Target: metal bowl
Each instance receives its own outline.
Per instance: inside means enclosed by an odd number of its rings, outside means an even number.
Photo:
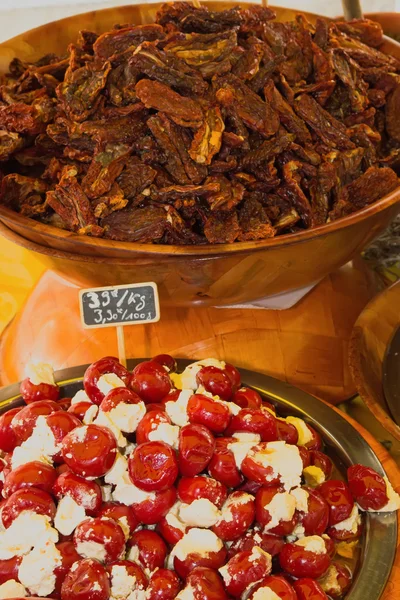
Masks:
[[[299,389],[271,377],[253,371],[240,369],[242,380],[244,384],[255,389],[264,397],[273,403],[282,415],[297,415],[309,422],[323,437],[328,453],[333,459],[338,470],[344,473],[349,464],[359,463],[373,468],[382,475],[386,475],[375,453],[356,429],[336,411]],[[397,533],[397,517],[395,513],[365,513],[365,530],[362,542],[361,559],[350,590],[346,596],[346,600],[379,600],[388,580],[396,553]],[[88,364],[55,372],[55,380],[61,386],[61,397],[70,397],[82,388],[82,378]],[[23,403],[19,393],[19,384],[13,384],[0,390],[0,413]],[[180,371],[193,361],[185,360],[177,360]],[[128,368],[131,369],[143,359],[128,360]]]

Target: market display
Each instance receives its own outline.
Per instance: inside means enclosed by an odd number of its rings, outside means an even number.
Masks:
[[[105,357],[87,368],[81,390],[72,398],[61,398],[50,365],[33,364],[20,389],[24,403],[0,415],[0,487],[3,499],[0,505],[0,598],[44,597],[65,600],[320,600],[344,598],[357,565],[365,511],[389,512],[400,508],[400,499],[387,479],[368,467],[354,464],[347,469],[346,482],[325,450],[322,438],[314,428],[296,416],[279,417],[274,407],[251,388],[245,387],[235,366],[212,358],[194,362],[178,374],[175,360],[166,354],[138,364],[131,373],[113,357]]]
[[[139,25],[123,24],[101,35],[83,30],[62,56],[47,55],[33,65],[14,58],[0,88],[0,154],[2,178],[0,202],[23,215],[76,233],[122,241],[187,245],[241,242],[268,238],[319,226],[350,214],[374,202],[399,187],[396,171],[400,150],[400,131],[397,115],[400,107],[399,60],[380,51],[382,32],[380,25],[368,20],[332,23],[319,18],[315,26],[299,15],[294,22],[275,22],[272,9],[255,5],[216,12],[184,2],[162,6],[154,24]]]

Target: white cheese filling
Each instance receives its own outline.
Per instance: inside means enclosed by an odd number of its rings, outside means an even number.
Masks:
[[[190,584],[183,589],[179,592],[179,593],[175,598],[175,600],[194,600],[196,591],[195,587],[194,589]]]
[[[20,583],[15,580],[9,580],[4,583],[0,585],[0,599],[2,600],[15,598],[20,597],[26,597],[27,593],[24,586]]]
[[[266,477],[267,482],[272,480],[278,478],[286,491],[290,491],[293,487],[300,487],[301,481],[301,476],[303,469],[303,465],[298,448],[297,446],[288,444],[283,441],[275,441],[267,443],[265,448],[261,449],[255,448],[249,452],[249,456],[257,463],[265,468],[270,467],[272,470],[272,474]]]
[[[112,492],[113,486],[111,485],[102,485],[101,487],[102,501],[104,502],[108,502],[112,501]]]
[[[99,410],[98,414],[94,422],[95,425],[99,425],[108,428],[114,435],[117,441],[117,445],[121,448],[123,448],[127,445],[127,441],[121,431],[109,417],[109,413],[106,413],[101,410]]]
[[[300,523],[298,523],[295,527],[292,533],[286,538],[288,542],[293,542],[304,537],[305,537],[305,530],[304,526]]]
[[[56,543],[58,540],[58,533],[55,529],[51,527],[49,517],[35,513],[30,511],[22,511],[14,520],[9,527],[0,533],[0,559],[6,560],[16,556],[22,556],[26,554],[38,543],[43,546],[51,542]]]
[[[82,420],[85,425],[86,425],[90,424],[94,422],[97,416],[99,411],[99,407],[98,406],[93,404],[93,405],[89,407],[86,411]]]
[[[280,600],[280,596],[279,596],[270,588],[266,586],[264,586],[255,591],[252,597],[252,600]]]
[[[85,558],[90,558],[96,560],[103,563],[106,562],[107,553],[104,545],[94,541],[89,540],[87,541],[81,541],[76,544],[76,552]]]
[[[291,496],[293,496],[296,502],[296,510],[297,510],[306,514],[309,512],[308,505],[308,503],[309,493],[305,490],[301,488],[295,488],[290,492]]]
[[[209,529],[192,528],[179,540],[173,549],[168,559],[168,568],[173,568],[175,555],[181,561],[185,560],[188,555],[193,554],[197,554],[204,557],[212,553],[218,552],[223,548],[223,543],[218,536]]]
[[[179,426],[168,424],[170,423],[159,423],[156,428],[149,433],[148,437],[150,441],[163,441],[174,448],[174,449],[178,449],[179,445],[179,433],[180,429]]]
[[[250,450],[259,443],[261,439],[260,435],[251,433],[235,433],[233,436],[237,441],[228,444],[227,448],[233,453],[235,460],[236,465],[239,470],[243,462]]]
[[[342,590],[338,580],[338,572],[335,565],[331,564],[321,580],[320,581],[321,588],[325,591],[329,591],[340,597]]]
[[[186,525],[180,520],[179,516],[180,508],[183,504],[178,500],[172,507],[165,517],[166,521],[169,526],[174,528],[184,533],[186,529]]]
[[[55,586],[56,578],[54,570],[62,564],[61,554],[53,542],[49,542],[45,544],[37,546],[28,554],[23,557],[18,572],[18,577],[22,584],[28,589],[31,594],[44,597],[52,593]]]
[[[354,504],[353,508],[349,517],[333,526],[334,529],[338,531],[347,531],[356,534],[358,530],[359,526],[361,522],[361,517],[359,514],[358,508],[356,504]]]
[[[214,398],[215,401],[221,404],[226,406],[228,408],[231,415],[237,415],[242,409],[240,406],[232,402],[224,401],[223,400]]]
[[[319,536],[316,535],[304,537],[296,541],[295,545],[303,547],[306,551],[315,553],[316,554],[326,554],[327,551],[324,539]]]
[[[247,493],[243,492],[235,492],[234,495],[230,495],[222,507],[221,512],[221,516],[219,520],[218,519],[218,524],[222,522],[228,523],[234,521],[234,516],[233,512],[236,507],[247,503],[254,500],[253,496]]]
[[[267,532],[277,526],[281,521],[286,522],[291,520],[295,514],[296,506],[296,498],[287,492],[283,492],[275,494],[270,503],[263,508],[268,511],[271,517],[270,521],[264,528],[264,532]]]
[[[180,393],[178,399],[175,401],[170,401],[166,402],[165,407],[167,413],[173,424],[177,425],[181,427],[187,425],[189,421],[187,413],[187,409],[188,403],[190,398],[193,394],[192,390],[183,389]]]
[[[138,591],[137,586],[137,581],[135,576],[130,575],[126,567],[122,565],[114,565],[111,569],[111,589],[110,600],[128,600],[132,591]]]
[[[128,506],[140,503],[147,500],[155,501],[156,495],[154,492],[146,492],[138,488],[130,481],[129,474],[125,472],[121,480],[117,484],[112,494],[112,499]]]
[[[80,390],[76,392],[76,394],[72,397],[71,402],[71,406],[75,404],[77,404],[81,402],[91,402],[90,397],[86,394],[85,390]]]
[[[112,484],[116,485],[123,482],[123,478],[128,468],[128,462],[126,458],[121,453],[117,453],[115,462],[110,470],[105,474],[104,478],[105,484]]]
[[[170,377],[177,389],[185,390],[189,389],[193,391],[198,388],[196,377],[203,366],[212,366],[223,370],[225,369],[226,363],[213,358],[208,358],[193,363],[187,366],[181,374],[171,373]]]
[[[179,518],[184,525],[193,527],[208,528],[216,524],[222,514],[217,507],[209,500],[204,498],[194,500],[191,504],[182,504],[179,508]]]
[[[97,381],[97,386],[101,393],[107,395],[109,391],[115,388],[126,387],[124,382],[114,373],[103,374]]]
[[[135,589],[137,590],[133,590],[127,598],[127,600],[146,600],[148,597],[147,593],[145,590],[141,589]]]
[[[78,524],[84,520],[86,516],[85,510],[82,505],[77,504],[73,498],[69,496],[64,496],[58,503],[57,509],[54,521],[55,528],[63,535],[68,536],[74,531]]]
[[[37,461],[52,465],[53,463],[52,457],[60,451],[61,445],[57,444],[53,433],[51,429],[48,425],[45,416],[41,415],[37,418],[35,426],[30,437],[14,449],[12,456],[11,462],[13,470],[22,465],[28,462]]]
[[[136,404],[131,404],[123,402],[118,403],[115,407],[106,413],[112,422],[122,431],[126,433],[131,433],[135,432],[139,423],[146,413],[146,408],[144,402],[142,401]]]
[[[54,379],[54,372],[52,366],[46,363],[31,363],[27,365],[25,372],[31,383],[35,385],[45,384],[52,385],[56,385]]]

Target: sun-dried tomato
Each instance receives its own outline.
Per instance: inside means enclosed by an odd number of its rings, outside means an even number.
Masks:
[[[106,238],[126,241],[147,243],[160,241],[166,229],[167,219],[167,213],[163,207],[150,205],[144,208],[127,208],[117,211],[102,219],[101,224],[105,229],[104,235]]]
[[[245,189],[243,185],[237,181],[230,181],[222,175],[216,175],[209,177],[206,181],[207,184],[219,184],[219,190],[208,195],[207,202],[212,211],[226,210],[230,210],[239,204],[243,198]]]
[[[139,72],[128,62],[123,62],[111,69],[107,81],[106,87],[110,101],[110,102],[116,106],[127,106],[136,102],[136,92],[135,87],[139,77]]]
[[[15,210],[22,208],[23,204],[29,203],[29,197],[41,197],[43,203],[48,186],[45,182],[39,179],[15,174],[10,174],[5,176],[4,176],[1,182],[1,190],[2,202],[7,206]]]
[[[93,45],[95,56],[102,60],[108,60],[112,62],[118,61],[125,52],[130,49],[134,49],[145,41],[149,41],[162,40],[165,36],[161,26],[154,24],[134,26],[114,30],[100,35]]]
[[[74,70],[59,86],[56,91],[62,107],[68,116],[73,120],[80,122],[86,120],[97,108],[100,97],[100,93],[106,85],[107,77],[111,67],[110,63],[88,65]]]
[[[346,129],[344,125],[332,116],[325,110],[310,96],[303,94],[295,100],[295,109],[297,113],[314,131],[322,140],[326,144],[335,148],[344,149],[355,147],[346,134]]]
[[[242,55],[232,69],[233,74],[245,81],[253,79],[255,75],[259,72],[261,62],[264,56],[264,44],[260,43],[256,38],[249,40],[249,43]]]
[[[55,112],[53,102],[48,96],[43,96],[42,99],[38,99],[31,105],[16,103],[0,108],[0,127],[14,133],[24,133],[30,135],[35,135],[42,133],[46,130],[46,124],[50,122],[54,117]]]
[[[237,213],[232,211],[213,211],[207,218],[204,225],[204,233],[208,242],[212,244],[229,243],[233,243],[237,238],[240,232],[240,228]]]
[[[274,237],[275,231],[271,224],[266,210],[258,200],[250,196],[245,199],[242,206],[239,211],[239,218],[240,232],[238,237],[239,241],[248,241]]]
[[[176,182],[182,184],[199,184],[204,180],[207,175],[207,168],[193,161],[188,152],[189,141],[185,130],[171,121],[161,112],[157,115],[150,118],[147,123],[153,135],[166,155],[166,161],[164,166]]]
[[[47,192],[46,199],[48,204],[53,210],[59,214],[62,219],[68,226],[73,231],[84,234],[90,233],[91,235],[98,236],[102,234],[102,228],[98,226],[88,198],[82,189],[76,178],[77,172],[76,167],[66,166],[63,170],[59,182],[52,191]]]
[[[176,123],[185,127],[189,127],[196,128],[200,127],[203,121],[203,113],[199,104],[194,100],[182,96],[167,86],[156,81],[141,79],[136,86],[136,93],[139,98],[147,108],[155,109],[166,114]]]
[[[88,197],[92,199],[100,197],[109,192],[113,184],[122,171],[129,154],[130,146],[115,143],[106,145],[104,149],[96,154],[93,159],[85,176],[82,181],[82,187]]]
[[[186,63],[192,67],[200,67],[211,63],[220,62],[229,57],[237,44],[237,37],[236,32],[231,30],[222,33],[212,34],[202,34],[196,33],[184,35],[180,34],[170,37],[164,50],[171,52]]]
[[[208,85],[203,79],[199,72],[189,67],[184,60],[175,55],[170,52],[165,52],[159,49],[152,43],[144,42],[134,52],[129,64],[139,74],[144,74],[147,76],[184,93],[202,94],[207,91]]]
[[[117,183],[114,183],[108,193],[94,200],[92,205],[94,209],[94,216],[97,218],[101,218],[106,216],[110,214],[115,211],[123,209],[128,203],[128,199],[124,197],[124,192]]]
[[[281,124],[290,132],[296,135],[296,140],[300,143],[304,144],[305,143],[311,142],[311,135],[306,125],[302,119],[296,115],[289,103],[286,101],[277,89],[272,81],[270,81],[265,88],[265,94],[270,99],[271,105],[279,116]]]
[[[265,137],[269,137],[275,134],[279,127],[279,119],[278,115],[269,103],[265,102],[237,77],[233,75],[227,75],[220,78],[216,83],[219,87],[216,92],[216,98],[221,105],[230,108],[233,104],[238,114],[248,128],[258,132]]]
[[[225,125],[218,107],[210,107],[206,112],[204,121],[200,129],[196,132],[190,147],[189,153],[191,157],[196,163],[210,165],[213,157],[213,156],[219,152],[222,142],[222,134],[225,128]]]
[[[387,100],[386,107],[386,129],[390,137],[400,143],[400,121],[399,116],[400,112],[400,84],[399,82],[393,91],[389,96]]]
[[[23,146],[24,142],[22,137],[17,133],[10,132],[8,131],[0,130],[0,161],[4,161],[8,159]]]
[[[234,8],[222,11],[210,11],[205,7],[196,8],[191,2],[177,2],[173,4],[164,4],[157,14],[157,22],[163,25],[173,24],[178,29],[182,31],[189,32],[212,33],[224,31],[227,29],[238,27],[242,22],[243,18],[239,8]]]
[[[367,171],[351,183],[347,185],[343,192],[346,198],[357,208],[361,208],[375,201],[394,190],[400,184],[396,174],[392,169],[384,167],[382,168],[374,167],[370,167]]]
[[[339,80],[345,85],[349,93],[350,103],[354,112],[357,113],[363,111],[369,103],[366,93],[368,88],[359,75],[359,69],[357,63],[347,56],[345,52],[338,50],[331,53],[334,68]]]
[[[336,27],[342,32],[354,38],[358,39],[369,46],[377,48],[383,44],[383,30],[381,24],[375,21],[372,21],[368,19],[356,19],[349,22],[337,22]]]
[[[242,166],[245,168],[250,165],[254,166],[269,161],[276,156],[281,153],[289,147],[291,143],[295,138],[295,134],[282,134],[284,135],[274,137],[270,140],[265,140],[256,150],[252,150],[243,157],[242,162]]]

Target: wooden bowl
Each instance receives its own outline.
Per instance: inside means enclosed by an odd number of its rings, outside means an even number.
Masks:
[[[400,13],[390,12],[379,12],[377,13],[368,13],[365,17],[380,23],[386,35],[400,34]]]
[[[359,394],[365,403],[384,428],[400,441],[400,427],[395,423],[390,414],[384,395],[382,381],[382,373],[383,361],[386,349],[395,331],[400,323],[400,281],[381,292],[369,303],[357,320],[353,330],[349,348],[349,361],[350,371]]]
[[[400,188],[370,206],[348,217],[311,230],[262,241],[222,245],[192,246],[167,246],[109,241],[76,235],[22,216],[0,205],[0,220],[10,229],[19,235],[20,244],[28,247],[33,241],[37,250],[53,257],[57,268],[65,275],[86,284],[88,273],[94,285],[114,284],[151,279],[159,285],[161,302],[181,306],[199,305],[208,306],[219,306],[227,304],[244,303],[305,287],[318,281],[350,260],[383,231],[400,210]],[[44,25],[0,44],[0,72],[6,71],[10,60],[17,56],[24,60],[32,61],[49,52],[62,53],[81,28],[103,32],[117,22],[151,23],[161,3],[126,6],[87,13]],[[298,11],[282,8],[275,8],[279,20],[291,19]],[[400,45],[388,40],[384,49],[400,58]],[[208,2],[211,9],[219,9],[237,6],[238,2]],[[317,16],[305,13],[312,22]]]

